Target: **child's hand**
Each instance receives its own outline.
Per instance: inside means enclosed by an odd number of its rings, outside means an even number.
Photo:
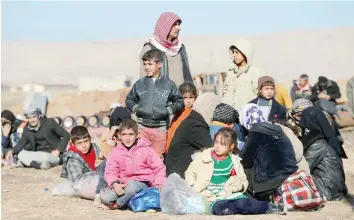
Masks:
[[[161,191],[163,186],[161,185],[156,185],[155,187]]]
[[[121,196],[125,194],[124,190],[125,186],[124,184],[120,184],[116,183],[113,185],[114,189],[118,196]]]

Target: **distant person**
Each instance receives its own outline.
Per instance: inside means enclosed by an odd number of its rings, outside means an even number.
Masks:
[[[12,161],[13,155],[18,154],[19,165],[22,166],[22,164],[28,167],[32,167],[38,169],[49,169],[52,167],[59,165],[60,158],[65,151],[70,138],[70,134],[53,119],[43,118],[40,109],[36,108],[30,108],[25,111],[25,116],[28,121],[27,125],[24,129],[22,136],[18,144],[11,150],[7,153],[6,158],[8,161]]]
[[[290,96],[288,92],[281,84],[277,83],[276,82],[275,89],[275,99],[279,104],[283,106],[288,110],[290,110],[292,106],[292,101]]]
[[[340,98],[341,98],[341,93],[337,83],[323,76],[318,77],[318,81],[314,86],[312,89],[312,93],[311,100],[315,105],[315,102],[321,99],[328,100],[328,101],[336,103],[336,100]]]
[[[299,81],[294,81],[294,84],[292,88],[291,89],[290,95],[292,99],[292,100],[294,103],[297,99],[304,98],[308,100],[311,100],[312,90],[312,88],[309,83],[309,76],[305,74],[301,74],[303,75],[300,75]]]
[[[252,65],[253,53],[251,44],[248,40],[242,39],[229,47],[230,52],[232,61],[231,66],[228,72],[226,77],[222,94],[223,94],[223,102],[230,105],[239,111],[251,100],[257,97],[258,90],[258,86],[257,82],[260,75],[259,71],[256,67]]]
[[[163,62],[163,58],[158,49],[152,49],[145,53],[142,58],[146,75],[137,81],[133,86],[126,99],[126,107],[132,112],[136,114],[139,127],[139,134],[141,138],[147,138],[156,152],[162,159],[165,152],[167,135],[167,130],[169,123],[169,117],[177,113],[184,108],[183,99],[178,90],[175,83],[171,80],[161,75],[160,72],[164,65]]]
[[[177,129],[184,120],[189,116],[193,109],[193,105],[197,97],[197,90],[193,83],[189,82],[187,82],[182,84],[179,88],[180,93],[183,97],[184,103],[184,107],[183,111],[181,111],[173,117],[170,127],[168,131],[166,147],[166,153],[167,153],[171,143],[173,136]]]
[[[258,97],[249,102],[258,105],[262,111],[264,117],[266,121],[271,121],[275,119],[277,119],[281,121],[286,121],[286,108],[281,105],[274,99],[275,93],[275,82],[273,78],[269,76],[263,76],[258,79]]]
[[[166,12],[161,14],[156,24],[154,34],[145,44],[141,52],[140,57],[140,77],[144,77],[145,75],[144,65],[141,59],[145,53],[151,49],[156,49],[161,52],[163,57],[162,61],[163,65],[161,71],[161,76],[166,77],[172,80],[179,87],[182,83],[187,82],[193,82],[188,61],[187,53],[184,45],[180,42],[179,37],[179,33],[181,29],[181,25],[182,21],[180,17],[174,13],[170,12]]]
[[[16,119],[15,115],[10,111],[8,110],[3,110],[1,113],[1,153],[3,158],[7,153],[10,150],[18,143],[19,139],[19,137],[16,131],[17,129],[15,125]]]

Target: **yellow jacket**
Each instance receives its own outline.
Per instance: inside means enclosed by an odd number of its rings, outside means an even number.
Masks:
[[[211,202],[217,198],[210,198],[214,196],[205,190],[210,183],[213,173],[214,165],[211,155],[213,148],[207,149],[197,155],[196,159],[192,161],[185,173],[185,179],[188,184],[195,190],[199,193],[204,196]],[[239,192],[246,192],[248,185],[248,181],[240,161],[242,159],[235,155],[232,155],[231,157],[237,176],[231,176],[224,186],[225,198],[232,195],[232,193]]]
[[[276,94],[275,95],[275,100],[282,105],[288,110],[292,108],[292,102],[291,98],[289,94],[284,87],[279,84],[276,84],[275,87]]]

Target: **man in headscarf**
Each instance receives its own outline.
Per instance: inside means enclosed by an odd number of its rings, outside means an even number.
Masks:
[[[7,153],[6,157],[7,161],[12,161],[13,154],[18,154],[18,165],[21,166],[22,164],[28,167],[32,167],[38,169],[47,169],[59,165],[60,157],[65,151],[70,138],[69,133],[57,123],[54,119],[44,118],[39,108],[33,108],[31,107],[25,110],[25,116],[28,122],[26,127],[25,127],[21,138],[18,144],[11,150]]]
[[[182,21],[180,17],[174,13],[170,12],[164,12],[159,18],[156,24],[154,33],[152,37],[146,42],[141,52],[140,57],[140,78],[146,75],[143,67],[142,56],[148,51],[152,49],[158,49],[163,55],[163,67],[161,70],[161,77],[167,77],[173,81],[174,81],[177,86],[178,87],[185,82],[193,82],[189,66],[188,61],[187,53],[185,47],[179,40],[179,33],[181,29],[180,24],[181,26]]]
[[[323,76],[321,76],[318,78],[318,82],[316,83],[312,89],[312,93],[311,100],[314,104],[317,100],[322,99],[326,100],[336,103],[336,99],[339,99],[341,96],[340,90],[338,84],[335,82]]]

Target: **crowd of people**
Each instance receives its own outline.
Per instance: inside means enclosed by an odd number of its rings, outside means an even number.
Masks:
[[[135,194],[146,188],[155,187],[161,190],[166,179],[171,173],[177,173],[198,193],[210,202],[210,209],[214,215],[284,213],[288,210],[319,210],[328,201],[342,199],[347,192],[343,167],[342,158],[347,158],[337,128],[331,124],[323,109],[323,104],[328,105],[335,104],[340,95],[338,84],[321,76],[318,82],[311,88],[308,75],[301,75],[298,83],[294,83],[290,96],[285,93],[277,93],[279,86],[273,78],[264,74],[252,64],[252,45],[248,40],[242,39],[229,47],[232,63],[226,78],[222,98],[212,93],[198,94],[192,80],[185,46],[180,42],[178,37],[182,20],[174,13],[168,12],[162,14],[157,22],[153,36],[143,47],[141,54],[141,77],[132,87],[126,98],[126,107],[117,107],[110,113],[110,125],[103,134],[99,146],[91,142],[90,134],[84,126],[76,126],[69,133],[52,119],[43,117],[39,109],[30,107],[24,114],[28,122],[15,123],[16,117],[7,109],[1,113],[2,131],[2,155],[12,167],[32,167],[38,169],[47,169],[62,164],[61,177],[73,182],[83,178],[88,173],[95,173],[98,177],[98,183],[95,190],[94,205],[106,209],[124,209]],[[20,139],[16,131],[18,127],[23,130]]]

